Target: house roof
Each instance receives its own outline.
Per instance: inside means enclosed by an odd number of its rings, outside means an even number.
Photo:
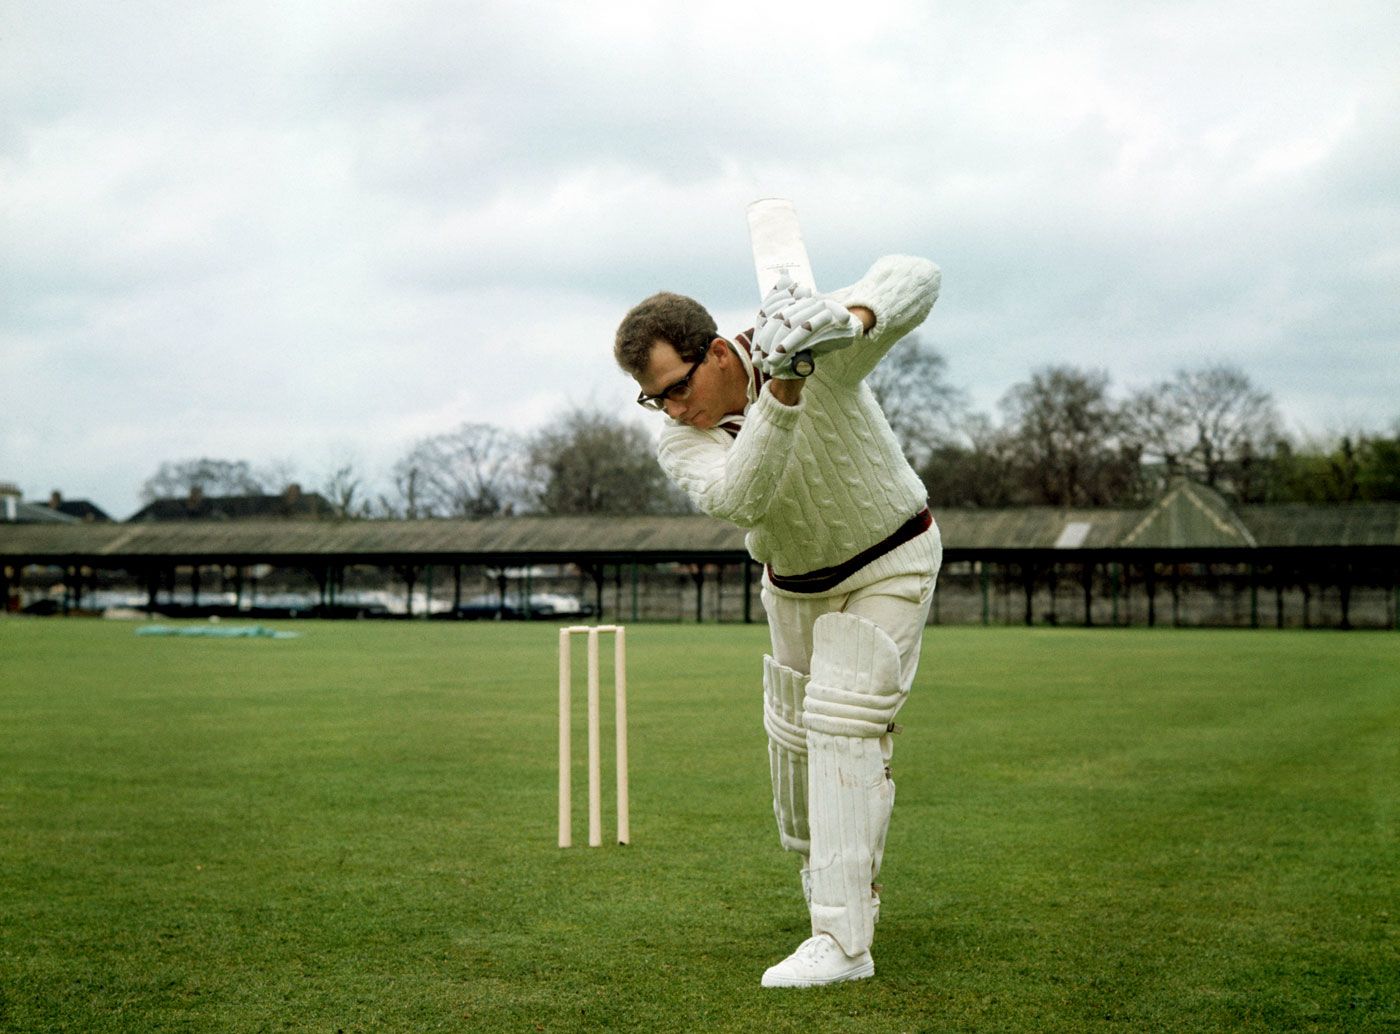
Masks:
[[[76,523],[78,518],[43,504],[25,502],[13,496],[8,496],[0,502],[0,525],[20,524],[25,525],[62,525]]]
[[[55,508],[51,502],[49,507],[78,520],[105,522],[109,522],[113,519],[99,507],[90,501],[81,500],[63,500]]]
[[[154,500],[128,518],[128,522],[199,521],[220,521],[265,518],[279,519],[298,518],[324,518],[340,516],[334,504],[317,493],[307,493],[290,489],[278,495],[205,496],[197,492],[183,498],[163,498]]]

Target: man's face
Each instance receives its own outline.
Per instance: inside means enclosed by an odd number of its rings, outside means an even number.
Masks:
[[[736,409],[725,373],[731,365],[727,347],[721,342],[712,342],[703,362],[697,366],[681,358],[670,343],[659,340],[653,345],[647,370],[635,380],[646,395],[657,395],[672,389],[690,375],[687,384],[664,401],[664,411],[675,420],[702,429],[713,427],[731,413],[742,411],[743,401],[739,401]]]

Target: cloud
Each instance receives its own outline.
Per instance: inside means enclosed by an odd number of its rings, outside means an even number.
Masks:
[[[742,214],[748,199],[777,193],[796,199],[820,283],[843,284],[890,250],[926,254],[944,266],[944,295],[924,333],[949,356],[949,373],[985,409],[1033,368],[1057,361],[1108,369],[1122,387],[1222,358],[1238,363],[1302,425],[1320,426],[1341,407],[1380,427],[1395,416],[1399,205],[1400,84],[1391,52],[1400,21],[1394,4],[927,4],[871,0],[853,20],[846,4],[759,13],[750,5],[499,3],[108,4],[73,0],[0,12],[0,382],[13,386],[0,439],[0,477],[132,509],[136,487],[163,459],[204,453],[254,460],[354,448],[384,467],[415,438],[471,419],[530,429],[574,401],[630,405],[608,351],[614,322],[634,300],[664,286],[703,298],[729,326],[745,321],[755,298]]]

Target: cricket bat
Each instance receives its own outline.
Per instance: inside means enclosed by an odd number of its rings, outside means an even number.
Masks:
[[[761,300],[769,294],[782,275],[786,274],[794,281],[815,291],[815,283],[794,205],[790,200],[779,198],[765,198],[752,202],[746,210],[755,268]]]
[[[794,205],[790,200],[781,198],[764,198],[753,202],[747,206],[747,218],[760,299],[766,298],[784,273],[796,283],[816,291],[815,283]],[[816,365],[810,353],[800,353],[793,359],[793,371],[804,377],[810,375]]]

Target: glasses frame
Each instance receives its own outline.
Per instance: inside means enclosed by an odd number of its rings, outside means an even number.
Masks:
[[[691,365],[687,373],[681,378],[658,393],[649,395],[644,392],[639,392],[636,402],[647,409],[654,411],[664,411],[666,401],[684,401],[677,398],[675,394],[688,390],[691,380],[699,368],[709,357],[710,351],[707,349],[700,359]]]

